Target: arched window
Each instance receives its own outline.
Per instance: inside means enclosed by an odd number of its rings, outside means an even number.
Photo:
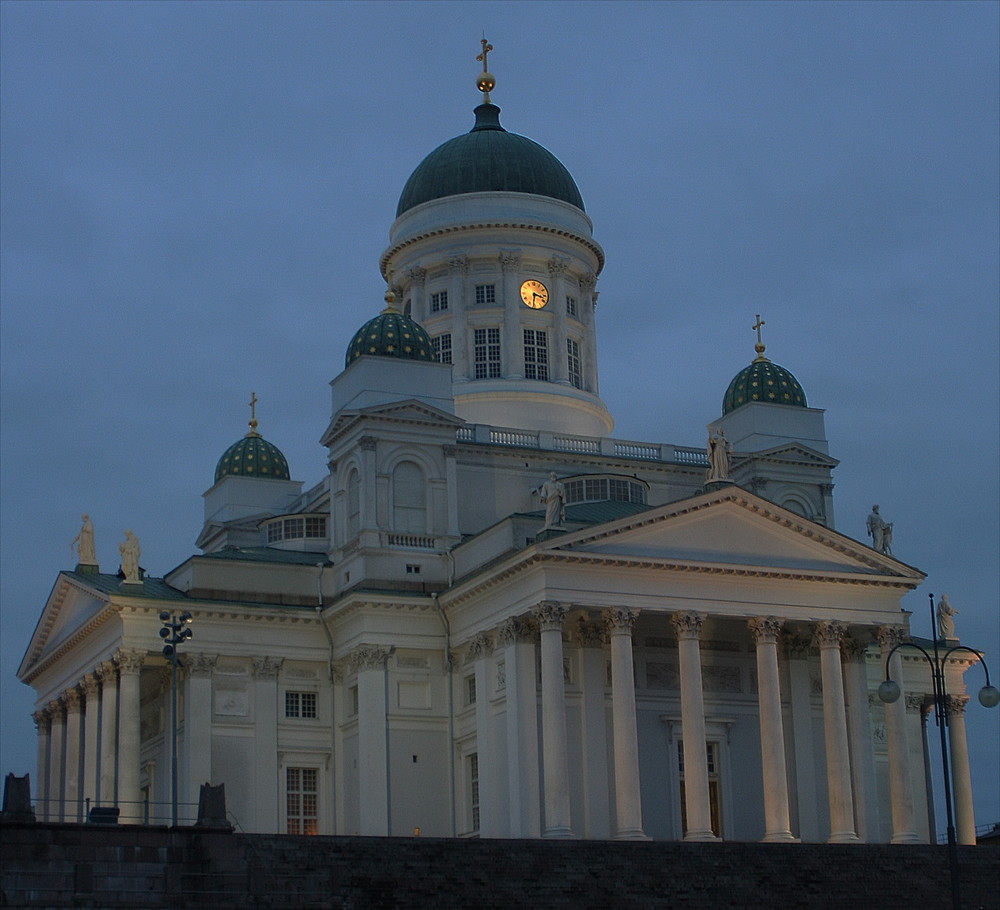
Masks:
[[[423,472],[415,463],[405,461],[398,464],[393,472],[392,479],[393,507],[393,531],[406,533],[426,533],[426,497]]]
[[[347,538],[352,539],[360,533],[360,477],[357,470],[352,469],[348,476],[346,488],[347,492]]]
[[[781,504],[783,508],[804,518],[810,518],[809,510],[805,504],[797,498],[789,498],[784,500]]]

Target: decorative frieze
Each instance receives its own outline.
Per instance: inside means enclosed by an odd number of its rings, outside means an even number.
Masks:
[[[632,635],[637,617],[638,611],[624,607],[614,607],[607,610],[603,613],[607,631],[610,636],[619,635]]]
[[[276,679],[283,663],[283,659],[277,659],[266,657],[255,657],[252,659],[251,672],[254,679]]]
[[[409,655],[396,655],[396,666],[401,669],[429,669],[429,662],[427,658],[423,656]]]
[[[564,617],[567,611],[565,606],[555,601],[543,601],[534,608],[533,613],[538,623],[540,631],[561,631]]]
[[[704,617],[700,614],[692,611],[681,611],[673,614],[671,618],[671,622],[677,634],[678,638],[698,638],[700,634],[704,621]]]
[[[673,664],[653,661],[646,661],[645,668],[646,687],[650,689],[679,690],[679,674],[677,666]]]
[[[372,670],[384,670],[390,651],[386,647],[364,644],[358,646],[350,653],[349,658],[352,670],[355,673]]]
[[[776,644],[784,624],[784,619],[773,616],[754,617],[747,622],[755,644],[764,642]]]

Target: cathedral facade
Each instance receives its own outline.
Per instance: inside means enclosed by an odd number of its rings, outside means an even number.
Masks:
[[[835,530],[831,458],[821,409],[810,407],[795,375],[766,358],[758,318],[756,356],[720,393],[723,409],[707,423],[708,446],[619,439],[599,391],[597,287],[605,257],[573,177],[551,152],[501,126],[484,46],[474,127],[430,152],[405,183],[381,263],[387,304],[350,339],[323,438],[328,468],[312,487],[293,479],[280,449],[251,428],[219,458],[195,554],[163,578],[146,577],[126,549],[118,572],[103,571],[81,539],[76,570],[60,572],[18,673],[37,693],[38,762],[35,779],[38,813],[49,820],[83,820],[89,806],[116,806],[121,822],[169,821],[175,778],[183,820],[204,783],[224,784],[232,817],[245,831],[320,834],[915,842],[934,837],[925,727],[932,689],[926,665],[896,653],[889,666],[905,697],[885,706],[874,696],[890,650],[909,635],[901,597],[922,583],[923,573]],[[952,754],[960,842],[975,841],[962,719],[964,658],[947,665],[953,701]],[[180,642],[177,684],[160,633],[189,621],[195,637]]]

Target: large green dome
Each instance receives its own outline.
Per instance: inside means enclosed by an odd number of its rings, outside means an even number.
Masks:
[[[801,386],[792,373],[761,355],[734,377],[726,391],[723,403],[723,416],[747,403],[757,401],[768,403],[807,407],[806,397]]]
[[[248,434],[229,447],[218,461],[215,473],[215,483],[219,482],[224,476],[241,476],[285,480],[291,479],[286,458],[277,447],[260,436],[254,429]]]
[[[349,344],[345,359],[345,367],[363,355],[390,357],[434,362],[435,358],[430,338],[427,333],[417,322],[390,307],[363,325],[356,333]]]
[[[468,193],[499,191],[540,195],[564,201],[584,210],[582,197],[569,171],[552,153],[530,139],[506,131],[499,123],[500,108],[489,102],[475,107],[476,122],[471,131],[446,142],[430,153],[413,172],[403,189],[397,208],[397,217],[410,209],[430,200]]]

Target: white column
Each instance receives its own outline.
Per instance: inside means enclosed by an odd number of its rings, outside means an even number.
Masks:
[[[119,689],[119,734],[117,799],[121,810],[119,820],[125,823],[142,823],[143,817],[140,787],[140,758],[141,738],[140,715],[140,674],[145,655],[139,650],[118,651],[117,658],[120,678]]]
[[[60,698],[49,703],[50,729],[48,791],[49,804],[48,821],[64,821],[66,817],[65,806],[65,783],[63,769],[66,721],[63,703]]]
[[[49,752],[51,723],[49,710],[47,707],[33,713],[32,718],[36,726],[37,737],[36,756],[35,810],[37,820],[45,821],[49,819],[48,806]]]
[[[191,654],[185,656],[183,752],[181,770],[182,785],[179,789],[181,802],[198,804],[201,784],[213,783],[211,754],[212,750],[212,673],[216,659],[215,655]],[[281,796],[281,781],[275,783]],[[187,815],[192,813],[190,807],[185,807]]]
[[[88,799],[91,806],[97,804],[99,766],[99,706],[99,683],[95,674],[88,674],[81,683],[85,700],[83,743],[83,761],[82,796],[85,813]]]
[[[777,617],[755,617],[748,622],[756,647],[756,652],[763,788],[764,794],[765,842],[796,841],[790,829],[789,801],[777,653],[777,638],[785,621]]]
[[[254,681],[255,761],[256,796],[253,802],[256,808],[256,832],[279,832],[280,801],[284,793],[283,782],[278,781],[277,728],[278,717],[277,694],[277,679],[282,660],[265,657],[255,657],[252,662],[252,673]]]
[[[506,725],[507,729],[508,801],[510,816],[510,836],[515,838],[540,837],[540,811],[537,694],[534,638],[536,633],[533,624],[524,618],[512,617],[505,621],[499,628],[499,643],[505,650]]]
[[[802,635],[785,634],[783,640],[788,657],[789,693],[795,776],[795,791],[797,804],[798,834],[802,841],[813,842],[820,840],[821,836],[818,820],[820,813],[818,793],[820,789],[816,767],[816,747],[814,743],[812,681],[810,674],[810,639]]]
[[[847,636],[842,643],[849,738],[852,761],[852,783],[856,815],[856,831],[859,839],[865,842],[878,842],[880,826],[875,778],[875,764],[871,728],[866,663],[866,645],[854,638]]]
[[[387,717],[386,666],[390,651],[384,647],[360,645],[350,655],[353,670],[357,673],[358,703],[358,776],[360,819],[360,834],[370,836],[388,836],[390,820],[387,733]]]
[[[620,607],[608,610],[605,614],[606,626],[610,641],[612,672],[612,706],[616,812],[615,839],[646,839],[642,825],[641,796],[638,755],[638,742],[632,645],[632,635],[638,611]]]
[[[74,686],[64,692],[63,699],[66,711],[65,758],[65,785],[66,821],[82,821],[82,812],[80,770],[82,762],[81,747],[82,743],[81,728],[81,719],[82,699],[79,689]]]
[[[582,764],[584,800],[584,836],[590,839],[608,839],[611,835],[606,707],[606,662],[604,650],[605,634],[604,624],[580,619],[578,633],[581,649],[581,679],[582,697],[581,714]]]
[[[947,701],[949,751],[955,811],[955,822],[957,843],[964,845],[976,845],[974,810],[969,758],[964,715],[965,708],[969,700],[969,696],[948,696]]]
[[[480,824],[480,837],[501,837],[504,831],[505,820],[501,818],[501,810],[506,811],[506,802],[499,793],[496,740],[490,694],[492,690],[490,674],[490,656],[493,650],[493,641],[488,633],[479,633],[470,643],[468,655],[474,662],[476,693],[475,715],[476,719],[476,747],[478,755]]]
[[[902,669],[900,656],[897,651],[888,663],[888,676],[900,686],[902,696],[893,703],[884,705],[892,818],[892,844],[919,843],[919,838],[916,831],[909,762],[909,755],[905,727],[905,698],[902,693]],[[877,634],[883,667],[891,649],[906,639],[905,629],[895,626],[880,626]]]
[[[499,257],[502,273],[502,293],[503,320],[500,328],[502,340],[501,354],[502,362],[502,377],[507,378],[524,379],[524,370],[523,336],[520,314],[523,304],[520,297],[520,286],[519,273],[521,257],[518,251],[502,251]]]
[[[116,770],[118,711],[118,684],[117,671],[113,662],[106,661],[97,666],[96,673],[101,683],[100,742],[100,766],[98,786],[98,798],[102,806],[112,806],[117,804],[116,793]]]
[[[562,626],[566,608],[559,603],[547,601],[536,606],[534,614],[539,625],[542,687],[542,727],[543,771],[545,802],[544,811],[545,821],[543,837],[573,837],[571,826],[563,656]]]
[[[585,333],[581,345],[581,351],[584,389],[595,394],[599,394],[597,364],[596,306],[599,292],[595,291],[596,277],[592,272],[579,277],[580,298],[578,302],[580,322],[585,326]]]
[[[830,827],[829,843],[850,843],[858,840],[854,827],[854,808],[846,711],[840,650],[841,641],[846,633],[846,626],[836,621],[824,621],[817,624],[816,637],[820,652],[823,693],[823,706]]]
[[[680,680],[686,817],[687,829],[684,833],[684,840],[703,841],[719,840],[712,832],[707,760],[707,747],[699,640],[703,617],[695,612],[678,612],[673,615],[672,620],[678,639],[678,655]]]
[[[548,309],[552,310],[553,330],[550,334],[549,367],[551,381],[568,383],[567,338],[566,285],[565,275],[569,261],[554,255],[547,263],[550,280]]]

